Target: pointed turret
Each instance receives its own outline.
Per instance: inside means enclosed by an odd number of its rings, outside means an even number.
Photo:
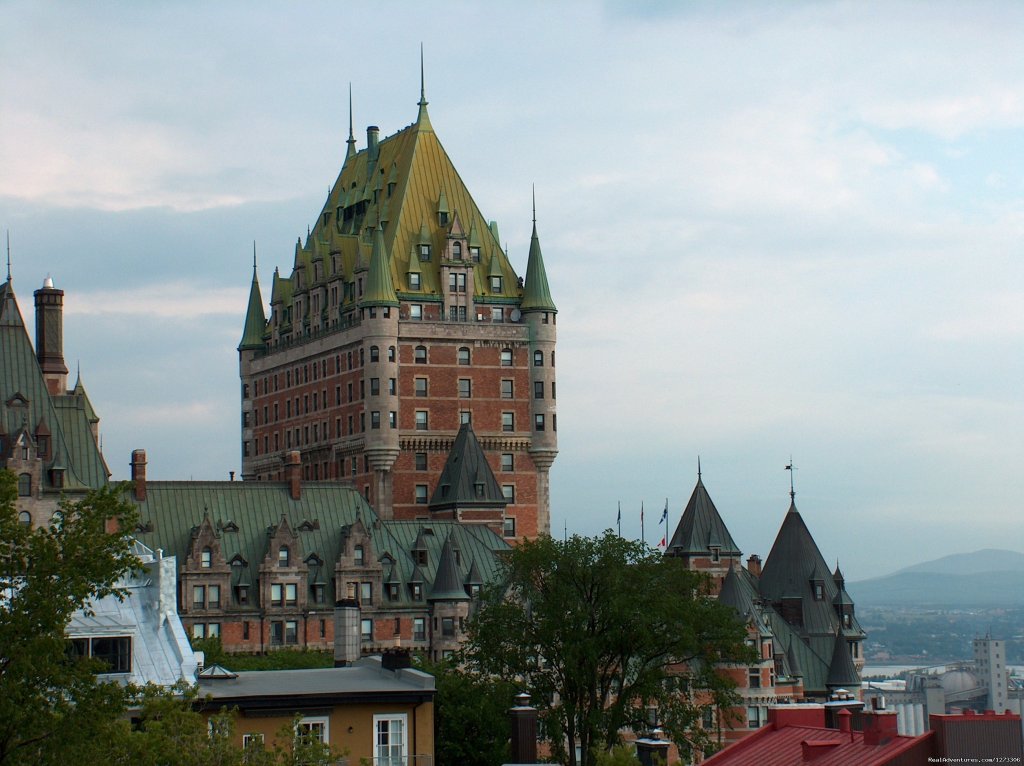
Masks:
[[[835,638],[826,684],[829,689],[839,688],[858,687],[862,684],[854,663],[848,642],[843,636],[841,632],[837,632]]]
[[[395,289],[388,257],[385,251],[383,233],[381,227],[374,227],[373,242],[365,295],[360,305],[365,306],[385,306],[398,307],[399,303]]]
[[[442,548],[434,582],[428,601],[463,601],[470,599],[463,586],[456,561],[453,539],[450,534]]]
[[[697,482],[667,549],[669,555],[676,556],[694,555],[714,557],[716,548],[718,556],[740,556],[740,551],[703,484],[702,479],[699,475]]]
[[[796,651],[795,640],[791,637],[786,654],[786,658],[789,669],[789,675],[794,678],[803,677],[803,670]]]
[[[551,295],[538,236],[536,223],[535,202],[534,204],[533,226],[527,268],[525,286],[521,308],[524,313],[532,311],[546,311],[553,312],[557,311]]]
[[[449,510],[494,508],[499,511],[505,508],[508,503],[492,471],[481,446],[469,423],[465,423],[460,428],[447,459],[428,507],[433,512]]]
[[[263,337],[266,326],[266,317],[264,312],[262,299],[258,281],[256,261],[254,252],[253,267],[253,274],[247,311],[242,338],[238,347],[238,351],[257,350],[264,348],[264,341]]]

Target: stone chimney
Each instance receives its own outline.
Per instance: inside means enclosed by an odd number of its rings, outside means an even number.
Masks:
[[[48,390],[51,396],[58,396],[67,393],[67,368],[64,361],[62,339],[63,291],[55,288],[51,279],[47,276],[42,288],[34,292],[36,327],[36,355]]]
[[[285,479],[289,485],[290,498],[298,501],[301,497],[301,457],[299,451],[290,451],[286,454],[285,461]]]
[[[360,610],[356,596],[354,583],[349,583],[347,597],[337,602],[334,611],[334,667],[340,667],[350,666],[358,660],[361,652]]]
[[[379,126],[372,125],[367,127],[367,155],[369,164],[373,164],[377,161],[379,153]]]
[[[530,699],[529,694],[521,693],[515,697],[516,705],[509,710],[511,725],[511,763],[518,764],[537,764],[537,722],[538,714],[537,709],[529,705]]]
[[[134,496],[135,500],[141,502],[145,501],[147,496],[146,475],[146,471],[147,461],[145,449],[136,449],[132,451],[131,462],[131,479],[134,484]]]
[[[762,566],[760,557],[753,553],[747,560],[747,569],[749,573],[755,576],[760,577],[762,569]]]

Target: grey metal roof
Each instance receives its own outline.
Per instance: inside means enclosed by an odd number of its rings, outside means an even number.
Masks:
[[[460,576],[459,569],[456,563],[455,545],[450,534],[444,544],[439,561],[433,586],[429,597],[429,601],[462,601],[469,600],[469,596],[464,584],[464,579]]]
[[[670,555],[695,554],[710,555],[712,546],[718,547],[721,554],[732,555],[739,555],[740,551],[705,488],[700,476],[667,549]]]
[[[317,698],[342,701],[345,697],[361,699],[372,696],[383,699],[400,696],[432,696],[434,692],[434,677],[417,670],[406,668],[396,671],[382,670],[379,658],[363,658],[353,666],[336,668],[238,672],[235,677],[198,678],[200,697],[209,696],[213,703],[234,703],[242,706],[257,699],[277,698],[282,701]]]
[[[826,683],[827,687],[838,687],[859,686],[861,681],[854,664],[847,641],[840,632],[835,637],[833,651]]]
[[[143,555],[144,569],[126,575],[120,584],[128,590],[124,601],[111,596],[89,602],[87,609],[75,612],[65,632],[71,638],[131,636],[132,640],[131,674],[123,675],[110,676],[124,682],[143,685],[150,683],[168,687],[183,678],[191,683],[196,671],[196,659],[176,611],[176,560],[172,557],[157,558],[150,553]]]
[[[429,504],[431,511],[460,506],[489,507],[505,507],[507,502],[470,424],[466,423],[460,427]]]

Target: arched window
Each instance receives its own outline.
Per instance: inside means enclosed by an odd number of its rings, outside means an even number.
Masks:
[[[414,359],[415,363],[420,364],[427,364],[427,350],[425,346],[420,345],[415,347],[414,355]]]
[[[32,491],[32,486],[31,475],[27,473],[19,474],[18,485],[18,492],[19,496],[30,496]]]
[[[460,347],[458,350],[458,365],[469,365],[471,360],[470,353],[470,349],[467,347]]]
[[[538,350],[534,352],[534,366],[543,366],[544,360],[544,356],[542,351]]]
[[[379,347],[375,345],[370,347],[370,362],[379,362]]]
[[[18,515],[18,520],[20,525],[27,527],[31,527],[32,520],[29,512],[25,511],[21,511]]]
[[[201,568],[210,568],[212,564],[212,550],[208,547],[204,547],[201,552],[200,562]]]
[[[290,566],[290,554],[288,546],[281,546],[279,550],[278,557],[278,562],[279,566],[284,567]]]
[[[388,362],[396,362],[396,347],[392,345],[388,349]]]
[[[453,255],[453,259],[460,261],[462,260],[462,246],[460,242],[454,242],[452,249]]]

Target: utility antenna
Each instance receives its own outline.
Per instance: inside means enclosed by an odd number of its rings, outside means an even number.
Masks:
[[[791,501],[795,501],[794,476],[795,469],[797,470],[793,463],[792,455],[789,462],[784,469],[790,472],[790,493]]]

